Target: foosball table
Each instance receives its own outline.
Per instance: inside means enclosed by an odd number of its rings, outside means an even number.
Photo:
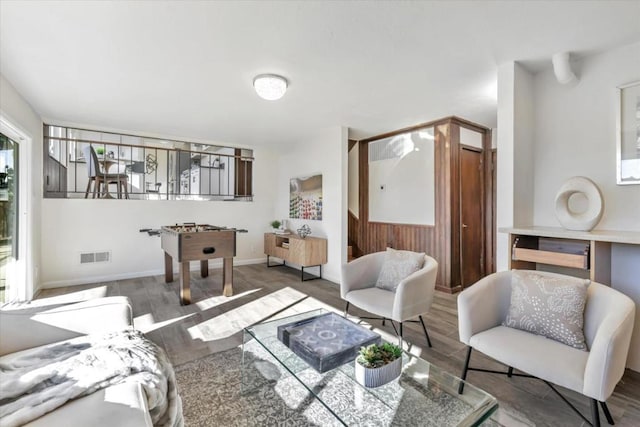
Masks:
[[[233,296],[233,258],[236,254],[236,233],[247,231],[233,228],[221,227],[203,224],[185,223],[172,226],[163,226],[160,231],[161,237],[161,246],[165,253],[164,261],[165,267],[165,281],[168,283],[173,281],[173,259],[179,263],[180,294],[181,304],[186,305],[191,303],[190,284],[190,261],[200,261],[200,271],[203,278],[208,276],[208,259],[223,258],[223,296]]]

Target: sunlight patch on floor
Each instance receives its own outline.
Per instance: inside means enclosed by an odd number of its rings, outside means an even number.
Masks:
[[[151,313],[147,313],[134,318],[134,325],[135,329],[142,331],[143,333],[147,333],[156,330],[174,323],[182,321],[195,315],[195,313],[190,314],[174,318],[159,322],[156,322],[152,314]]]
[[[225,296],[217,296],[208,298],[197,302],[196,305],[200,310],[204,311],[213,307],[227,303],[233,300],[241,298],[259,291],[263,288],[257,288],[248,291],[233,295],[229,297]]]
[[[264,320],[273,316],[281,311],[287,310],[299,304],[305,306],[304,302],[308,298],[307,295],[289,287],[287,287],[264,296],[189,328],[188,331],[192,338],[207,341],[213,341],[229,337],[241,331],[246,327]],[[303,310],[308,311],[311,309]]]

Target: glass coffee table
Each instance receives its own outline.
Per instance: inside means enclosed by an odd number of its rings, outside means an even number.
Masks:
[[[383,386],[375,388],[366,388],[355,381],[354,361],[320,374],[282,343],[277,336],[278,326],[328,313],[325,309],[320,309],[258,324],[244,329],[242,368],[242,394],[249,393],[267,384],[275,385],[285,380],[296,379],[280,389],[289,392],[299,382],[301,393],[317,400],[335,419],[332,424],[341,425],[412,426],[477,426],[487,420],[498,407],[497,401],[493,396],[466,382],[462,395],[457,392],[463,380],[414,355],[404,352],[403,357],[403,371],[399,378]]]

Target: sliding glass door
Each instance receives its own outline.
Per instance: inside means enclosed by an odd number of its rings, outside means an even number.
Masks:
[[[18,187],[19,144],[0,133],[0,304],[6,301],[10,286],[16,286],[18,251]]]

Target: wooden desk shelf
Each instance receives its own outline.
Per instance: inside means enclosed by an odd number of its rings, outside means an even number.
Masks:
[[[536,263],[588,270],[589,268],[589,260],[590,242],[577,240],[548,238],[536,236],[530,236],[516,235],[513,240],[512,249],[512,260]]]
[[[636,245],[640,244],[640,232],[634,232],[599,230],[589,232],[573,231],[550,227],[520,227],[518,228],[500,228],[500,232],[508,233],[510,245],[509,269],[535,269],[539,266],[554,266],[564,268],[563,273],[586,278],[607,285],[611,285],[611,247],[613,243],[628,244]]]
[[[303,239],[297,235],[291,234],[285,235],[281,235],[273,233],[265,233],[264,238],[264,252],[267,256],[267,267],[286,265],[287,262],[301,266],[301,276],[302,280],[311,280],[304,278],[304,268],[311,267],[319,267],[319,275],[311,278],[321,278],[322,270],[322,265],[327,263],[327,240],[323,238],[313,237],[307,237]],[[282,264],[271,265],[269,261],[269,257],[275,257],[283,260]]]

